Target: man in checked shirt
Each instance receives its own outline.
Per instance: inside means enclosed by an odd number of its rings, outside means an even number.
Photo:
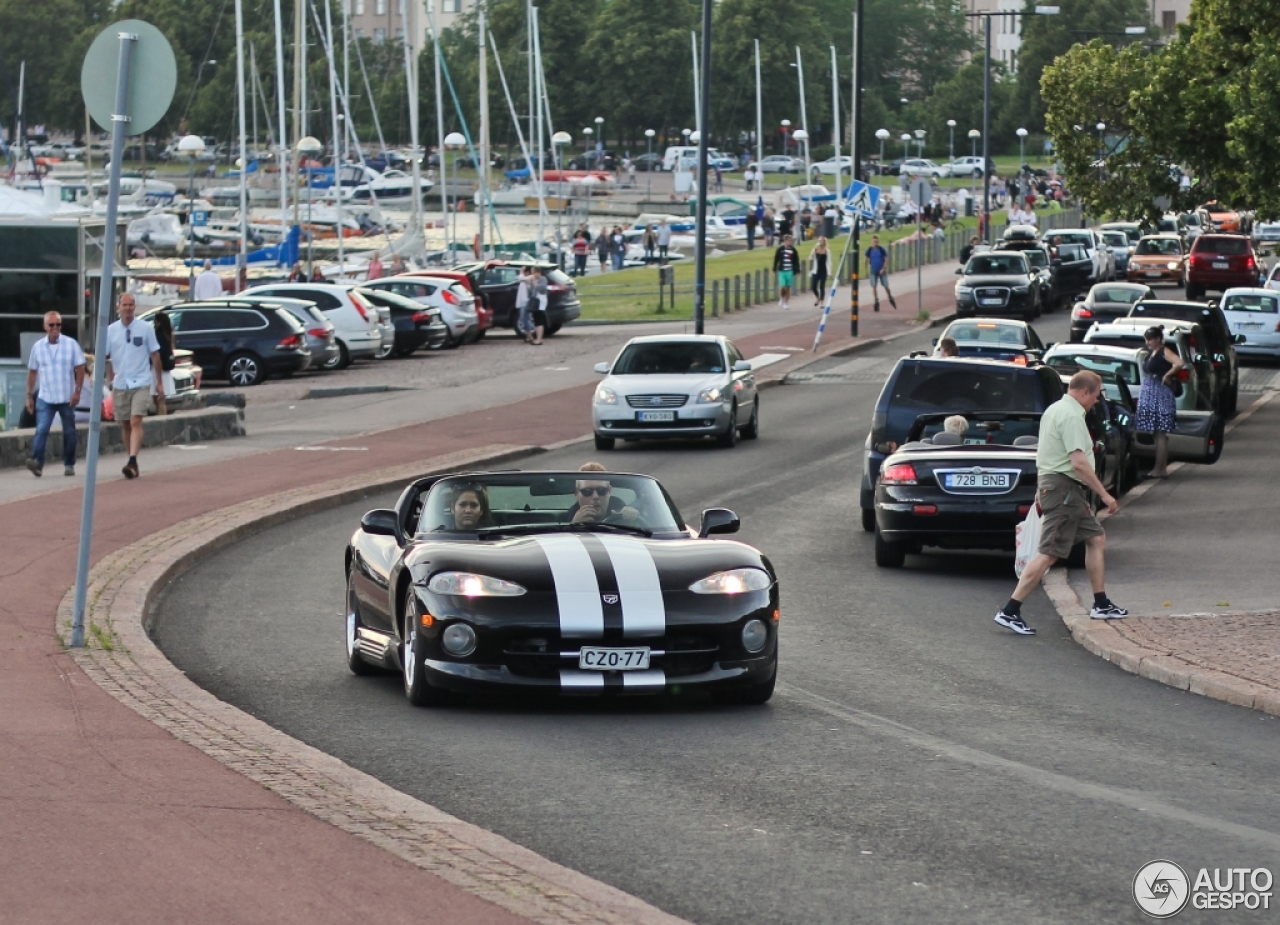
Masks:
[[[27,468],[37,477],[42,475],[47,440],[55,414],[62,420],[64,475],[73,476],[76,456],[77,436],[75,420],[75,408],[80,399],[87,360],[80,346],[73,338],[62,336],[62,318],[58,312],[49,312],[44,317],[44,326],[47,336],[33,345],[28,365],[26,408],[36,416],[37,425],[32,447],[32,456],[26,461]]]

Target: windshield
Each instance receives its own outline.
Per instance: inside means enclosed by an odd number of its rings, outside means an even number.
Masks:
[[[1094,242],[1091,235],[1087,232],[1056,232],[1055,236],[1059,238],[1063,243],[1070,243],[1079,244],[1087,248],[1093,246]]]
[[[726,368],[722,349],[716,342],[659,342],[633,343],[626,347],[611,370],[612,375],[710,373],[724,373]]]
[[[1103,240],[1109,245],[1113,247],[1127,247],[1129,242],[1127,236],[1122,232],[1103,232]]]
[[[1004,275],[1025,274],[1027,270],[1025,259],[1018,255],[982,255],[971,258],[966,270],[966,275]]]
[[[1197,254],[1204,253],[1213,253],[1224,256],[1243,255],[1247,253],[1249,249],[1248,239],[1234,236],[1202,236],[1197,238],[1194,249]]]
[[[1049,266],[1048,256],[1044,250],[1037,247],[1023,252],[1032,267],[1040,268]]]
[[[1103,374],[1112,376],[1123,380],[1129,385],[1138,385],[1141,380],[1141,372],[1139,364],[1136,359],[1099,355],[1091,353],[1075,353],[1064,351],[1051,353],[1046,359],[1047,364],[1060,372],[1071,374],[1081,370],[1087,370]]]
[[[1144,289],[1113,287],[1097,287],[1091,294],[1092,303],[1132,304],[1138,301],[1145,293]]]
[[[1018,437],[1038,437],[1040,414],[1008,415],[994,415],[975,412],[945,416],[931,415],[924,419],[917,419],[910,436],[911,440],[926,441],[946,429],[946,422],[954,417],[964,418],[965,425],[962,429],[954,421],[950,430],[960,436],[963,445],[1012,445]]]
[[[1181,249],[1179,241],[1173,238],[1145,238],[1139,241],[1135,251],[1135,255],[1181,255]]]
[[[1025,346],[1027,342],[1026,329],[1016,325],[987,322],[966,322],[953,324],[946,330],[945,334],[958,342],[975,342],[1021,346]]]
[[[484,474],[444,478],[432,486],[419,521],[418,533],[498,534],[505,530],[512,532],[554,532],[578,526],[587,529],[674,534],[684,531],[684,522],[671,499],[657,481],[649,477],[592,471],[580,472],[524,472]]]
[[[1235,294],[1226,296],[1222,305],[1224,311],[1264,313],[1276,314],[1280,305],[1280,298],[1274,295],[1258,294]]]

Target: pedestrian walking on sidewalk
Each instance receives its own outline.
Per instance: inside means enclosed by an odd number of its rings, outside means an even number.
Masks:
[[[828,273],[829,254],[827,241],[825,237],[819,236],[810,257],[810,264],[811,288],[815,297],[815,305],[820,305],[825,295]]]
[[[995,622],[1021,635],[1035,635],[1035,630],[1026,624],[1021,615],[1022,605],[1056,561],[1069,555],[1076,542],[1084,540],[1086,568],[1095,598],[1089,615],[1094,619],[1116,619],[1128,616],[1128,612],[1112,603],[1105,593],[1105,533],[1094,514],[1091,493],[1096,493],[1109,514],[1119,507],[1095,474],[1094,442],[1086,422],[1086,414],[1102,397],[1102,379],[1095,373],[1084,369],[1071,377],[1066,394],[1047,409],[1041,418],[1036,458],[1038,475],[1036,503],[1043,517],[1038,551],[1028,562],[1009,602],[996,613]]]
[[[532,317],[530,308],[531,294],[531,268],[525,265],[519,272],[515,303],[518,312],[517,329],[527,343],[532,341]]]
[[[624,269],[624,264],[626,252],[626,243],[620,226],[615,226],[610,237],[610,253],[612,258],[614,270],[619,271]]]
[[[574,258],[574,275],[580,277],[586,276],[587,271],[587,264],[591,248],[591,241],[588,231],[581,230],[576,233],[572,247]]]
[[[601,272],[605,272],[609,262],[611,246],[611,241],[609,233],[607,229],[603,227],[593,243],[596,250]]]
[[[774,246],[776,235],[776,228],[774,215],[772,210],[766,209],[760,223],[762,232],[765,239],[765,246],[771,248]]]
[[[880,305],[878,293],[878,285],[883,287],[891,305],[896,311],[897,305],[893,295],[890,290],[888,281],[887,264],[888,253],[880,244],[878,235],[873,235],[871,246],[867,249],[866,256],[868,275],[873,291],[873,311],[880,312]]]
[[[26,461],[27,468],[37,477],[42,476],[48,435],[55,415],[62,421],[64,475],[73,477],[76,456],[77,436],[75,420],[75,408],[80,399],[86,368],[86,358],[79,344],[71,337],[62,335],[62,318],[58,312],[49,312],[43,317],[46,336],[32,346],[28,367],[26,409],[36,417],[36,431],[32,446],[32,456]]]
[[[1184,365],[1177,353],[1165,343],[1163,327],[1154,326],[1143,332],[1148,355],[1143,362],[1143,378],[1136,411],[1136,430],[1154,434],[1155,461],[1149,477],[1159,479],[1167,478],[1168,448],[1168,435],[1176,426],[1176,397],[1172,389],[1179,371]]]
[[[747,213],[744,221],[747,238],[747,250],[753,250],[757,229],[759,225],[759,220],[754,209],[750,209]]]
[[[532,270],[532,276],[530,284],[530,309],[532,317],[533,331],[533,339],[528,342],[534,345],[542,345],[544,332],[547,324],[548,282],[540,267],[534,266]]]
[[[792,242],[792,238],[789,234],[783,236],[781,245],[776,249],[773,264],[773,269],[777,275],[779,294],[779,306],[785,310],[790,310],[789,299],[796,275],[801,269],[800,257]]]
[[[672,230],[665,219],[661,219],[657,228],[657,242],[660,262],[665,263],[668,259],[669,247],[672,235]]]
[[[647,224],[643,233],[642,242],[644,250],[644,257],[646,264],[654,261],[657,245],[657,234],[652,224]]]
[[[163,378],[159,344],[152,326],[135,318],[136,305],[133,294],[126,292],[120,296],[117,306],[118,319],[109,326],[107,333],[107,375],[111,377],[115,420],[120,424],[122,435],[129,457],[122,471],[127,480],[137,478],[139,474],[137,458],[143,439],[143,421],[150,408],[152,384],[159,391],[163,391]]]

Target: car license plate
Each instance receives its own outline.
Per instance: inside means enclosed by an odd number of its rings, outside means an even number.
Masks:
[[[637,420],[641,422],[673,422],[675,419],[675,412],[671,411],[643,411],[637,413]]]
[[[1004,473],[951,473],[944,476],[944,487],[949,488],[1009,489],[1009,475]]]
[[[631,670],[648,669],[650,665],[650,647],[611,648],[584,647],[580,650],[579,669],[604,671],[619,670]]]
[[[1259,330],[1263,327],[1261,322],[1255,323],[1238,323],[1234,326],[1238,331]]]
[[[1230,265],[1228,261],[1214,261],[1211,266],[1215,269],[1229,269]]]
[[[1148,270],[1145,275],[1148,277],[1159,277],[1163,274],[1158,270]]]
[[[998,298],[985,298],[980,300],[980,304],[990,306],[998,306],[1002,304],[1002,300]]]

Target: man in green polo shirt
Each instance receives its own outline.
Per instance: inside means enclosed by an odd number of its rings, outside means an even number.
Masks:
[[[1084,416],[1102,397],[1102,380],[1091,371],[1079,371],[1069,381],[1067,394],[1048,408],[1041,418],[1036,460],[1038,473],[1037,502],[1043,516],[1041,536],[1037,554],[1030,559],[1009,602],[994,616],[997,623],[1021,635],[1034,635],[1036,631],[1022,620],[1021,605],[1058,559],[1068,556],[1074,544],[1082,539],[1086,545],[1086,566],[1094,596],[1091,617],[1095,619],[1116,619],[1126,617],[1128,612],[1110,601],[1105,592],[1105,532],[1094,515],[1089,491],[1096,493],[1110,514],[1119,507],[1098,478],[1094,466],[1094,444]]]

